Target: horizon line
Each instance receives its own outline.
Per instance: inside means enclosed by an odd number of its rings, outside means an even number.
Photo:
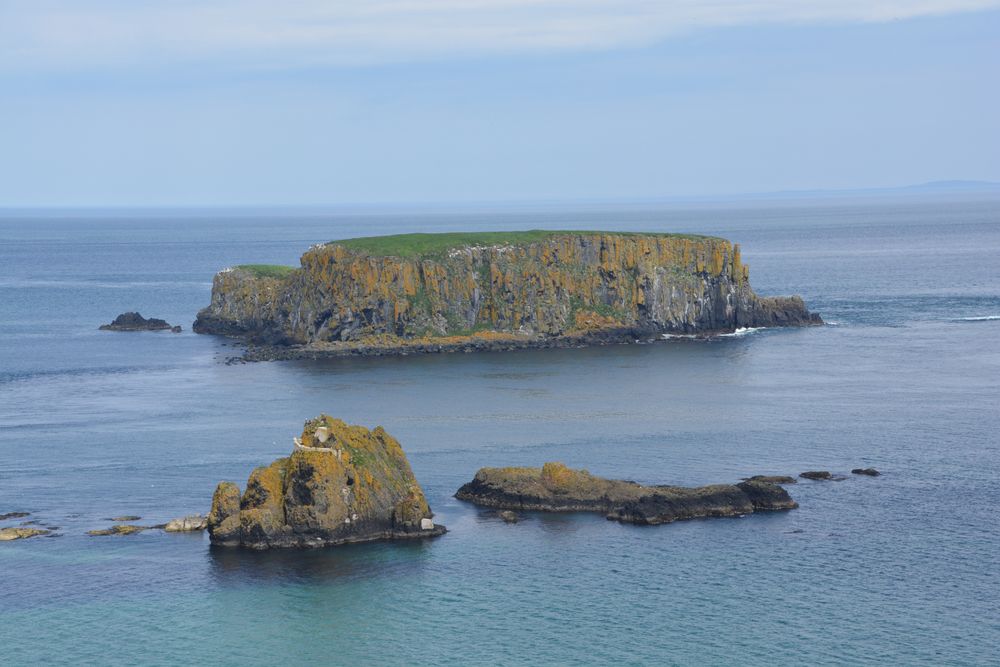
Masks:
[[[516,207],[582,205],[598,206],[670,204],[721,204],[745,201],[788,201],[833,198],[861,197],[980,194],[1000,194],[1000,181],[948,179],[896,186],[876,186],[855,188],[799,189],[692,195],[664,195],[576,198],[559,197],[524,199],[439,200],[386,202],[248,203],[202,204],[71,204],[53,205],[35,204],[8,206],[0,204],[0,213],[21,212],[97,211],[119,212],[142,211],[231,211],[377,209],[464,209],[480,207]]]

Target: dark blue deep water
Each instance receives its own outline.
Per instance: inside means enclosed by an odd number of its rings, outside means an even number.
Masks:
[[[911,200],[651,209],[420,214],[137,215],[0,216],[0,512],[23,511],[58,529],[58,537],[0,543],[0,664],[386,665],[999,664],[1000,631],[1000,202]],[[208,303],[213,272],[235,263],[292,263],[313,242],[378,233],[544,227],[685,231],[722,235],[741,243],[754,287],[762,294],[799,293],[831,323],[823,328],[762,331],[741,337],[580,350],[224,365],[235,349],[224,340],[189,333],[196,310]],[[447,535],[435,541],[262,554],[210,550],[207,536],[148,533],[125,537],[87,537],[110,516],[138,513],[148,524],[207,509],[214,486],[224,478],[244,483],[251,468],[287,454],[304,420],[321,411],[367,426],[382,425],[401,441]],[[554,459],[607,476],[657,483],[704,484],[756,474],[875,466],[885,476],[790,486],[802,508],[786,513],[638,528],[609,522],[596,515],[534,515],[514,526],[450,496],[483,465],[536,465]],[[99,333],[98,325],[132,308],[186,327],[183,335]]]

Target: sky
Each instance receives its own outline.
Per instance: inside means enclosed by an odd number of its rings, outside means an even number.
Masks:
[[[1000,0],[284,0],[0,0],[0,207],[155,206],[275,206],[645,199],[777,191],[885,187],[952,179],[1000,181]]]

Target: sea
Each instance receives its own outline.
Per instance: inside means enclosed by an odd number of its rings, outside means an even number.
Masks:
[[[500,206],[431,209],[3,211],[0,215],[0,512],[30,512],[0,528],[31,520],[56,529],[52,536],[0,543],[0,664],[18,665],[998,665],[1000,652],[1000,198],[956,196],[814,200]],[[579,349],[227,364],[241,350],[234,341],[190,332],[195,313],[208,304],[213,273],[241,262],[294,264],[310,245],[340,238],[393,233],[538,228],[687,232],[719,235],[740,243],[754,288],[762,295],[800,294],[828,323],[820,328],[750,330],[721,338]],[[207,535],[148,531],[128,536],[87,536],[120,515],[138,515],[143,526],[206,510],[220,479],[244,484],[251,469],[288,454],[305,420],[322,412],[368,427],[382,425],[401,442],[445,535],[434,540],[260,553],[210,547]],[[537,466],[553,460],[611,478],[680,485],[734,482],[746,476],[828,470],[847,479],[790,485],[795,511],[644,527],[618,524],[599,515],[526,513],[516,525],[452,496],[481,466]],[[97,327],[130,309],[183,326],[184,332],[115,333]],[[856,467],[876,467],[881,477],[850,475]]]

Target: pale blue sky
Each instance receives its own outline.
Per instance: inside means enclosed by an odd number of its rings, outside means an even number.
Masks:
[[[302,0],[284,3],[227,0],[135,2],[121,0],[0,0],[0,206],[286,205],[646,198],[800,189],[882,187],[944,179],[1000,180],[1000,8],[989,0],[915,0],[908,2],[693,0],[371,0],[370,4]]]

